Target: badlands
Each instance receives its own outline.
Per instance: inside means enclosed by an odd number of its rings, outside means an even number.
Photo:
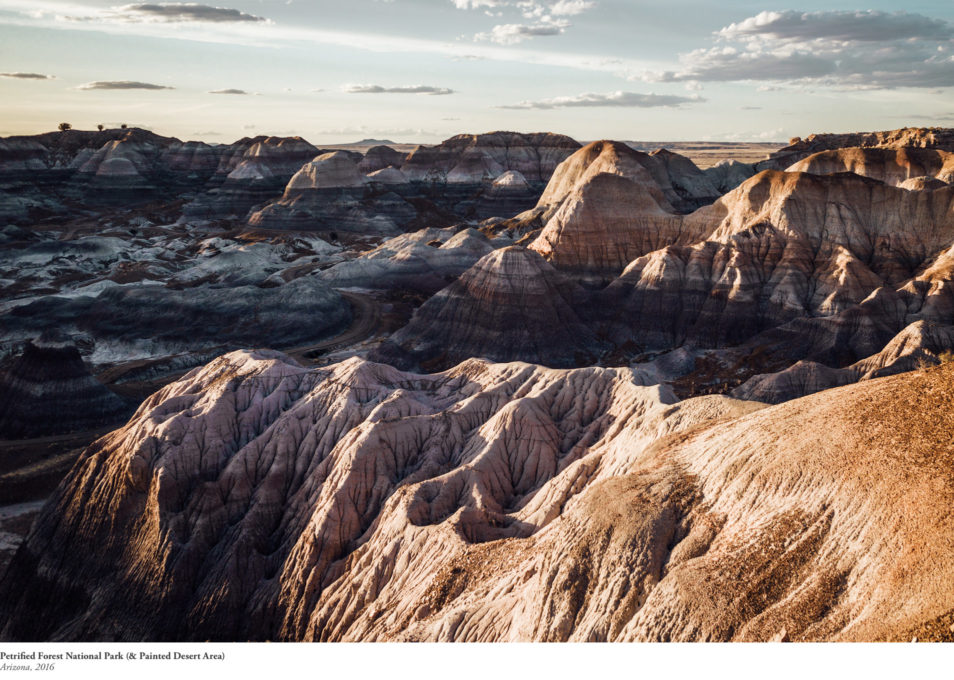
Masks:
[[[584,143],[553,133],[464,134],[410,151],[383,144],[321,149],[300,138],[258,137],[221,145],[181,141],[138,129],[73,130],[0,140],[0,641],[320,640],[325,641],[857,641],[954,639],[954,415],[954,129],[906,128],[883,132],[810,135],[754,159],[751,144],[720,162],[694,160],[672,148],[608,140]]]

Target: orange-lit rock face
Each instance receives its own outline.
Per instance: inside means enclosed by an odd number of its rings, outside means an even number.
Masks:
[[[921,178],[934,178],[941,184],[932,184],[931,188],[948,184],[954,179],[954,153],[935,149],[911,148],[872,148],[854,147],[825,151],[814,154],[792,165],[789,171],[817,174],[832,174],[840,172],[850,172],[877,180],[893,186],[908,188],[904,183]],[[915,184],[909,188],[925,188]]]

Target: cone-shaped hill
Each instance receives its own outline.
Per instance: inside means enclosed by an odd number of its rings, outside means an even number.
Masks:
[[[93,377],[83,362],[76,347],[68,344],[29,342],[21,354],[10,358],[0,365],[0,439],[22,439],[87,430],[116,423],[129,416],[132,411],[132,406]]]
[[[580,316],[585,304],[585,292],[551,266],[537,253],[514,245],[487,254],[453,283],[439,292],[418,310],[408,325],[395,334],[379,351],[380,358],[403,365],[418,364],[429,370],[439,370],[471,357],[484,357],[495,361],[520,360],[556,367],[570,367],[593,360],[592,353],[599,345],[593,330]]]

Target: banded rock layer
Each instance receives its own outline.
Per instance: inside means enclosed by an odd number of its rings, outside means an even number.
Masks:
[[[515,356],[527,361],[551,366],[568,367],[592,362],[594,352],[601,350],[601,344],[585,319],[585,291],[552,267],[538,253],[516,246],[510,246],[491,252],[480,259],[458,279],[435,295],[416,311],[409,324],[396,333],[380,348],[375,356],[399,366],[423,365],[432,370],[451,366],[471,357],[484,357],[494,360],[509,360]]]
[[[115,424],[128,417],[132,410],[131,405],[94,378],[84,364],[76,347],[68,344],[38,341],[27,343],[21,354],[6,359],[0,366],[0,439],[17,439],[47,436],[92,429]]]
[[[491,365],[474,359],[440,375],[418,376],[354,359],[322,370],[307,370],[272,352],[237,352],[221,358],[150,397],[126,426],[92,445],[48,503],[0,584],[0,636],[6,640],[456,640],[460,641],[579,640],[902,640],[954,613],[953,422],[954,367],[847,387],[771,408],[717,396],[677,403],[666,389],[636,386],[628,369],[553,370],[521,364]],[[912,433],[905,448],[894,444],[903,433]]]
[[[443,182],[454,184],[479,184],[486,179],[491,180],[508,171],[518,171],[531,183],[546,183],[560,163],[580,147],[579,143],[567,136],[550,133],[533,133],[525,134],[501,131],[475,135],[463,134],[448,139],[436,146],[420,146],[408,155],[401,169],[410,181]]]
[[[820,152],[812,155],[790,166],[787,170],[791,172],[806,172],[814,174],[831,174],[841,172],[851,172],[895,186],[914,189],[937,188],[954,180],[954,153],[935,149],[911,148],[873,148],[855,147]],[[937,181],[929,184],[932,179]]]

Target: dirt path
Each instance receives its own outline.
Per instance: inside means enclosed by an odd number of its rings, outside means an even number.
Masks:
[[[382,326],[382,315],[379,303],[370,296],[344,291],[339,291],[344,298],[351,304],[353,312],[353,321],[350,327],[342,334],[313,344],[291,348],[281,350],[301,363],[307,364],[312,362],[310,356],[319,352],[326,353],[355,344],[372,336]]]

